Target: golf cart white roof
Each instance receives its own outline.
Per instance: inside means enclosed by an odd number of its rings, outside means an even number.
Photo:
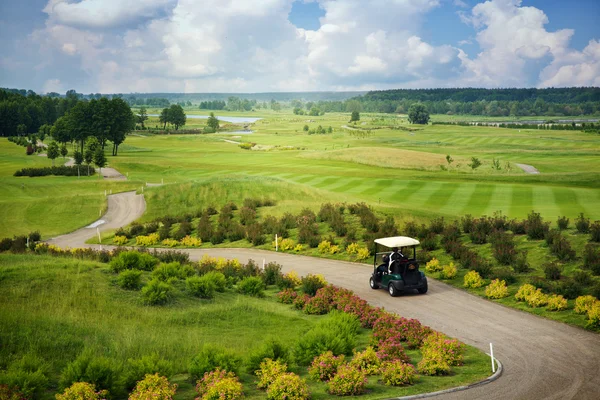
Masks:
[[[402,247],[415,246],[420,244],[420,242],[414,238],[402,236],[398,236],[394,237],[379,238],[374,240],[375,243],[380,244],[384,246],[389,248],[398,247]]]

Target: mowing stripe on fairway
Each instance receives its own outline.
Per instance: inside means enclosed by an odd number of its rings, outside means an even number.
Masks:
[[[392,185],[394,181],[390,179],[380,179],[382,180],[377,180],[375,181],[375,185],[362,191],[360,194],[365,195],[370,195],[377,194],[386,189],[391,185]]]
[[[505,216],[509,212],[511,203],[512,201],[513,185],[507,184],[496,184],[494,188],[491,198],[487,208],[484,213],[491,216],[494,212],[501,211]]]
[[[362,183],[365,180],[361,179],[351,179],[350,181],[344,182],[340,185],[329,189],[331,191],[342,193],[346,193],[346,192]]]
[[[482,215],[487,208],[489,203],[491,199],[492,193],[495,185],[486,184],[478,183],[475,188],[465,208],[461,212],[461,214],[465,214]]]
[[[457,186],[450,197],[447,200],[445,205],[438,210],[441,213],[446,214],[450,214],[457,217],[459,210],[463,210],[465,208],[475,189],[476,184],[470,183],[464,183],[462,184],[457,184]]]
[[[582,208],[581,212],[584,212],[585,216],[590,218],[592,220],[600,220],[600,190],[596,189],[576,189],[575,192],[577,196],[578,201]]]
[[[437,212],[442,207],[446,206],[454,192],[458,189],[458,184],[454,183],[440,183],[437,188],[432,194],[424,203],[425,208],[430,208]]]
[[[576,210],[582,210],[583,208],[581,204],[579,203],[578,198],[574,190],[567,188],[552,188],[555,200],[559,207],[562,216],[572,216],[576,214]]]
[[[294,180],[298,183],[304,184],[312,180],[317,176],[314,175],[303,175],[305,176]]]
[[[525,216],[532,211],[533,207],[533,196],[532,187],[528,186],[515,185],[511,202],[510,213],[513,215],[521,216]]]
[[[338,176],[336,177],[328,177],[318,184],[312,186],[319,188],[326,188],[333,185],[339,184],[340,180],[341,182],[343,178]]]
[[[553,219],[559,215],[559,207],[553,192],[551,188],[544,186],[535,186],[533,188],[532,195],[533,209],[537,212],[541,213],[542,216],[546,216]]]
[[[417,192],[425,186],[425,182],[421,181],[408,181],[406,185],[402,188],[396,191],[394,195],[394,203],[405,203]]]

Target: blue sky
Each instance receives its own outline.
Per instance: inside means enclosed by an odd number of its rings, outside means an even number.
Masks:
[[[561,1],[551,0],[402,0],[206,0],[201,3],[193,0],[139,0],[132,2],[117,0],[29,0],[0,3],[0,86],[32,89],[39,92],[75,90],[82,92],[253,92],[276,91],[353,90],[462,86],[488,87],[600,86],[600,1],[586,0]]]

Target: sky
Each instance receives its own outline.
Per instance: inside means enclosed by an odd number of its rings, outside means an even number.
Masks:
[[[39,93],[75,91],[82,93],[182,92],[249,92],[334,91],[447,87],[547,87],[600,86],[600,1],[594,0],[167,0],[0,0],[0,87],[30,89]]]

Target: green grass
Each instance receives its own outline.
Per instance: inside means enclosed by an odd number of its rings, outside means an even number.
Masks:
[[[223,345],[244,357],[269,337],[274,337],[290,346],[318,321],[328,316],[309,316],[277,302],[270,296],[260,299],[239,295],[230,290],[217,295],[214,300],[201,300],[190,298],[181,290],[182,282],[173,284],[177,287],[175,300],[166,306],[156,307],[143,306],[139,292],[122,290],[115,284],[116,276],[109,272],[105,264],[44,256],[1,254],[0,259],[0,296],[4,299],[0,306],[0,371],[26,355],[35,355],[45,363],[50,384],[41,399],[51,399],[56,391],[61,371],[83,351],[90,351],[97,356],[109,357],[116,364],[122,364],[128,359],[156,353],[173,364],[175,371],[173,381],[180,384],[177,400],[194,396],[193,387],[187,380],[187,365],[203,344],[209,343]],[[359,398],[374,399],[432,391],[478,381],[489,375],[488,358],[481,352],[469,347],[466,353],[465,366],[453,368],[454,373],[446,377],[420,377],[417,384],[408,388],[388,388],[375,384],[375,378],[370,379],[368,394]],[[264,393],[255,389],[253,377],[243,372],[241,376],[248,399],[264,398]],[[309,381],[315,399],[331,398],[325,392],[325,384]],[[368,341],[368,331],[361,330],[358,341],[363,349]],[[409,354],[414,363],[419,361],[419,353],[413,350]],[[306,377],[305,369],[294,369]]]

